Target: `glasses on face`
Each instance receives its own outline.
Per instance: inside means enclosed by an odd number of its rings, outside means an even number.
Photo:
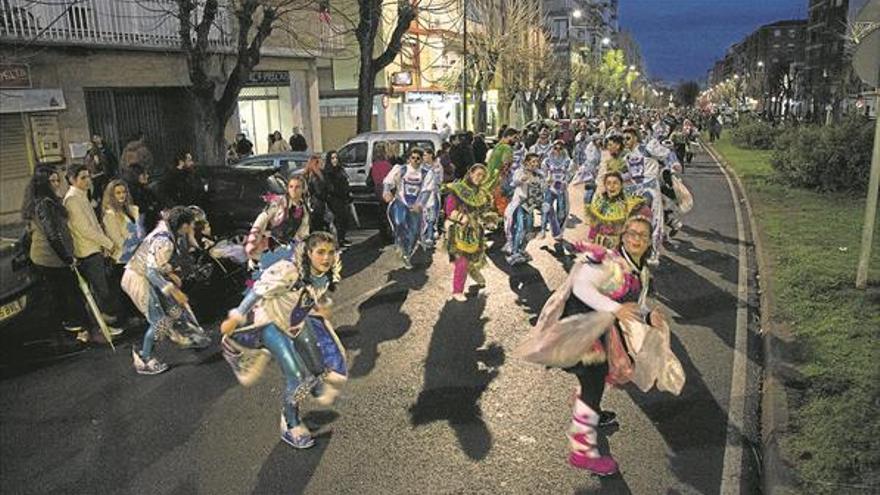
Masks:
[[[629,237],[635,239],[644,241],[648,241],[650,238],[650,234],[646,233],[639,232],[634,230],[627,230],[624,234]]]

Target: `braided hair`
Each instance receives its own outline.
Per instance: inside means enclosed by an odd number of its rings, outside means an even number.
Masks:
[[[296,262],[300,269],[300,276],[295,288],[301,288],[312,284],[311,262],[308,253],[320,244],[326,243],[331,244],[335,250],[338,246],[336,238],[333,234],[325,231],[316,231],[311,233],[301,242],[297,245],[296,252]],[[328,279],[328,285],[327,290],[331,292],[335,290],[337,285],[341,278],[341,263],[337,255],[337,257],[334,267],[327,273]]]

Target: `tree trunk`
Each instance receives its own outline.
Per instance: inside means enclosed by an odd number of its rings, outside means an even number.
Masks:
[[[225,124],[227,119],[223,117],[222,113],[217,111],[215,102],[211,99],[194,98],[194,115],[197,132],[193,150],[191,150],[200,165],[211,166],[223,166],[226,162]]]
[[[472,102],[473,112],[473,126],[474,132],[485,132],[486,130],[485,108],[483,104],[483,90],[478,86],[471,92],[473,103]]]
[[[372,120],[375,79],[375,72],[373,68],[373,60],[372,56],[373,46],[372,40],[361,42],[360,53],[360,69],[358,81],[357,126],[357,133],[369,132],[372,127]]]

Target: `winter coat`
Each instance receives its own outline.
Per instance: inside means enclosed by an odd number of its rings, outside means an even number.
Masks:
[[[67,224],[67,213],[60,201],[49,198],[42,198],[34,204],[34,217],[30,224],[31,232],[31,244],[29,254],[31,261],[36,265],[46,267],[60,267],[67,266],[73,263],[73,240]]]

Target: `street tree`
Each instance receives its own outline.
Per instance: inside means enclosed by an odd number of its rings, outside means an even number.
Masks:
[[[373,99],[375,92],[375,79],[377,74],[391,63],[401,50],[403,38],[413,21],[417,18],[420,0],[397,0],[395,16],[392,22],[394,27],[387,40],[382,40],[380,31],[385,13],[385,3],[381,0],[358,0],[358,18],[355,34],[359,47],[358,101],[357,108],[357,133],[368,132],[372,126]],[[378,42],[382,51],[375,57]]]
[[[210,165],[225,163],[225,126],[237,108],[238,96],[261,57],[261,49],[275,30],[284,31],[296,38],[298,30],[291,25],[291,18],[302,13],[316,13],[320,4],[319,0],[174,0],[165,13],[177,19],[180,46],[186,61],[197,128],[195,151],[203,162]],[[232,40],[234,48],[230,51],[215,48],[211,42],[219,37]]]

